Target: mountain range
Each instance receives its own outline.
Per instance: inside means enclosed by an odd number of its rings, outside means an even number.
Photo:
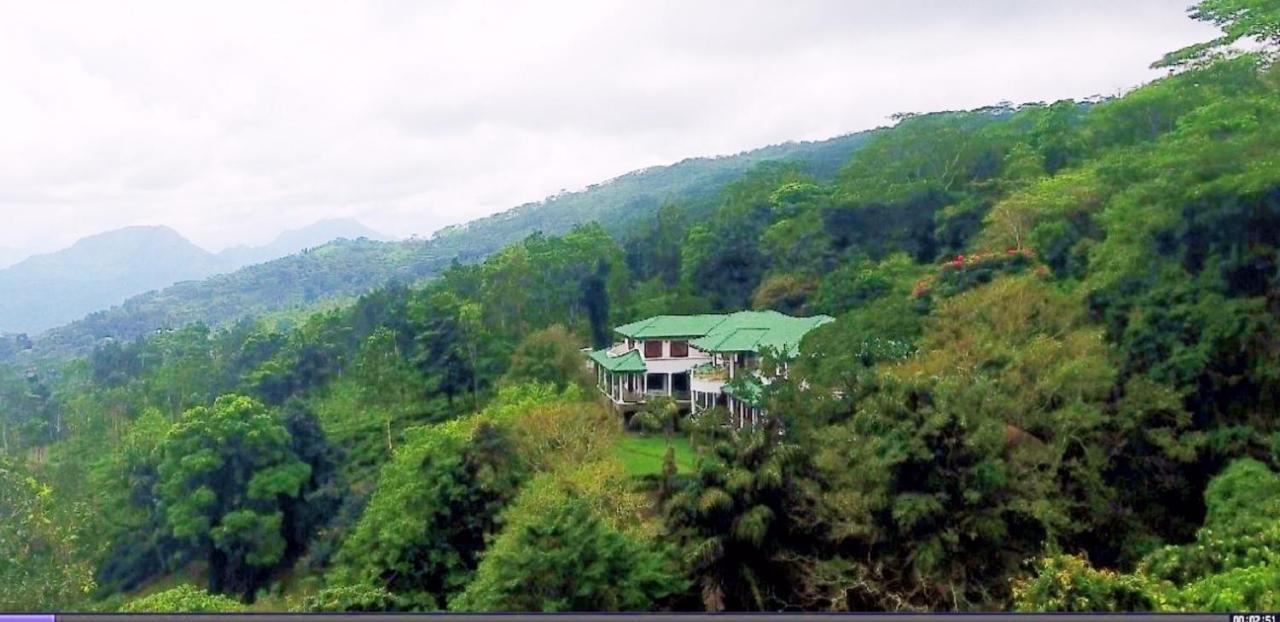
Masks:
[[[330,221],[282,236],[268,250],[236,247],[214,256],[198,248],[184,260],[158,259],[152,253],[134,252],[150,258],[109,272],[118,280],[114,287],[83,286],[97,296],[80,296],[76,290],[87,281],[75,266],[91,265],[87,274],[104,272],[100,265],[113,263],[64,250],[79,261],[53,262],[64,269],[38,272],[23,264],[0,272],[0,343],[0,362],[22,354],[38,358],[81,355],[105,338],[129,340],[155,330],[201,322],[216,326],[267,313],[303,309],[334,299],[358,295],[394,280],[407,284],[429,277],[455,261],[470,263],[535,232],[558,235],[579,224],[597,221],[618,238],[657,212],[664,203],[678,203],[694,217],[712,212],[720,189],[765,162],[786,162],[820,179],[829,179],[878,129],[818,141],[790,142],[726,156],[687,159],[676,163],[634,171],[575,192],[563,193],[441,231],[426,239],[415,238],[397,242],[375,241],[379,236],[353,221]],[[61,293],[66,308],[51,309],[52,291]],[[227,268],[272,255],[278,258],[233,270]],[[348,241],[320,245],[319,239],[349,237]],[[16,274],[27,275],[20,285],[11,285]],[[168,273],[156,263],[178,264]],[[154,232],[157,241],[176,236]],[[17,293],[13,300],[2,298],[10,291]]]
[[[387,239],[353,219],[322,221],[300,229],[284,232],[269,244],[257,247],[239,246],[215,253],[202,249],[171,228],[160,226],[134,226],[86,237],[67,248],[56,252],[33,256],[0,270],[0,333],[37,333],[119,304],[133,296],[185,281],[196,280],[285,256],[338,239]]]

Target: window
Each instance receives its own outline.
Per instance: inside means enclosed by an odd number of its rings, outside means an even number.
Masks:
[[[644,341],[644,358],[658,358],[662,357],[663,349],[662,341]]]
[[[688,373],[680,373],[671,375],[673,393],[685,393],[690,390],[689,377]]]
[[[687,340],[673,340],[670,344],[670,357],[681,358],[689,356],[689,345]]]
[[[646,390],[652,392],[665,392],[666,388],[666,374],[649,373],[646,378]]]

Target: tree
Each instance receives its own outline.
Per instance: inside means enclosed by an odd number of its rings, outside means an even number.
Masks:
[[[592,345],[597,348],[608,346],[610,342],[608,282],[608,277],[611,267],[609,263],[602,259],[597,262],[595,273],[582,278],[581,287],[583,304],[586,308],[592,337]]]
[[[682,264],[682,283],[685,288],[709,300],[715,310],[741,309],[747,306],[752,291],[756,288],[768,267],[768,258],[759,249],[761,235],[776,218],[772,195],[785,182],[807,180],[793,167],[774,163],[761,166],[725,189],[723,203],[709,223],[696,225],[689,229],[685,242]]]
[[[1023,611],[1127,611],[1148,610],[1185,612],[1263,610],[1280,604],[1275,588],[1280,578],[1280,522],[1275,517],[1280,504],[1280,477],[1266,465],[1248,458],[1233,462],[1212,479],[1205,492],[1206,518],[1191,544],[1162,546],[1146,555],[1133,573],[1119,573],[1104,569],[1095,569],[1085,559],[1067,555],[1049,555],[1037,562],[1035,575],[1016,582],[1014,589],[1016,607]]]
[[[589,501],[578,493],[557,483],[554,478],[539,478],[526,487],[505,515],[503,530],[485,552],[474,579],[459,596],[449,602],[452,611],[543,611],[547,612],[600,611],[642,611],[655,609],[666,597],[683,589],[684,583],[673,560],[651,542],[622,532],[597,516]]]
[[[793,315],[802,315],[806,312],[808,299],[815,286],[815,281],[790,274],[776,274],[765,279],[756,289],[752,295],[751,305],[753,309],[770,309]]]
[[[173,536],[186,542],[187,552],[209,561],[209,590],[215,593],[232,592],[249,599],[268,571],[281,561],[286,551],[285,508],[288,501],[297,499],[311,475],[311,467],[296,457],[287,427],[260,403],[244,396],[229,395],[220,397],[211,407],[199,407],[186,411],[162,444],[157,487],[167,525]]]
[[[1179,67],[1210,59],[1241,39],[1252,39],[1272,47],[1280,44],[1280,7],[1268,0],[1203,0],[1187,10],[1193,20],[1209,22],[1223,30],[1223,35],[1210,41],[1192,45],[1167,54],[1152,67]]]
[[[383,589],[397,596],[404,607],[413,610],[434,610],[444,607],[448,597],[460,591],[471,580],[486,540],[495,530],[497,517],[528,476],[528,467],[516,450],[516,444],[499,422],[556,399],[557,394],[544,387],[516,387],[503,390],[485,412],[414,430],[382,472],[375,492],[351,535],[345,540],[329,576],[330,586],[369,586]]]
[[[527,383],[554,384],[559,390],[571,384],[587,388],[594,385],[585,367],[584,357],[578,347],[579,341],[560,324],[554,324],[547,328],[532,332],[521,341],[512,355],[510,364],[502,380],[503,384],[511,385]]]
[[[168,530],[165,517],[156,511],[159,451],[174,424],[158,408],[149,408],[128,424],[118,442],[112,445],[111,453],[98,463],[90,473],[90,484],[96,492],[97,513],[102,519],[102,528],[110,544],[107,552],[98,563],[96,574],[99,594],[131,591],[168,569],[171,556],[181,547]]]
[[[219,594],[213,594],[189,585],[183,585],[128,602],[119,609],[121,613],[233,613],[245,611],[245,606],[236,600]]]
[[[629,422],[632,427],[648,432],[662,432],[669,445],[674,434],[680,427],[680,412],[678,403],[672,399],[663,397],[650,399],[640,410],[633,414]]]
[[[393,452],[395,439],[399,434],[399,429],[392,429],[397,425],[404,426],[404,421],[395,421],[407,414],[402,410],[407,406],[423,398],[425,380],[409,363],[407,353],[402,351],[398,334],[385,327],[377,327],[367,338],[355,358],[355,371],[361,391],[362,401],[380,411],[383,417],[383,428],[387,453]]]
[[[477,367],[484,361],[487,366],[487,357],[481,357],[482,347],[488,344],[479,322],[478,307],[447,290],[438,288],[430,290],[415,302],[412,312],[420,329],[417,334],[418,352],[415,359],[421,370],[435,388],[444,393],[451,406],[457,395],[471,393],[476,400],[483,370]]]
[[[78,608],[86,601],[94,586],[91,566],[78,554],[76,542],[79,530],[89,518],[81,504],[59,506],[49,485],[21,469],[0,455],[0,611],[48,611]]]
[[[771,611],[795,601],[797,570],[794,558],[809,551],[815,535],[793,520],[794,512],[807,505],[802,497],[800,481],[807,464],[801,447],[779,435],[775,424],[730,433],[723,430],[725,412],[714,410],[700,413],[696,424],[701,430],[693,436],[703,452],[692,482],[674,493],[665,503],[666,522],[682,548],[689,576],[695,580],[702,606],[708,611]]]
[[[640,229],[626,240],[624,244],[626,263],[635,278],[640,282],[655,278],[666,287],[673,287],[679,284],[681,265],[681,248],[688,225],[685,211],[677,205],[664,204],[647,228]]]

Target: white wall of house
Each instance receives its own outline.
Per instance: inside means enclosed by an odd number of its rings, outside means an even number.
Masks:
[[[703,410],[722,402],[729,409],[731,426],[742,427],[758,424],[764,414],[759,410],[723,394],[723,387],[730,378],[746,370],[738,362],[739,357],[736,353],[711,354],[688,345],[687,356],[672,356],[672,342],[685,340],[647,340],[662,344],[658,356],[646,356],[645,340],[626,340],[613,345],[608,352],[611,357],[624,355],[630,350],[638,350],[648,370],[644,373],[616,374],[605,371],[597,366],[597,380],[602,392],[618,404],[636,404],[648,396],[673,396],[674,376],[685,374],[688,378],[687,390],[679,396],[680,402],[687,402],[694,413]],[[693,368],[709,363],[722,368],[727,372],[719,378],[698,377],[688,372]],[[760,378],[767,384],[772,378]],[[748,369],[752,369],[751,361],[747,360]]]
[[[687,344],[688,340],[647,340],[660,344],[660,356],[646,356],[645,340],[625,340],[615,344],[607,351],[610,357],[625,355],[629,350],[637,350],[644,361],[647,369],[646,373],[626,374],[613,374],[597,368],[598,387],[616,403],[634,403],[646,396],[671,396],[682,402],[690,401],[692,380],[688,373],[691,368],[713,361],[711,355],[690,346],[685,356],[673,356],[673,342],[682,341]],[[676,377],[683,376],[687,381]]]

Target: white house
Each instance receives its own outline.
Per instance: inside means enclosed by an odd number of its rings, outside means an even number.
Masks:
[[[774,311],[744,311],[730,314],[673,316],[664,314],[615,328],[622,340],[609,348],[590,352],[589,356],[601,392],[611,399],[616,409],[625,415],[639,408],[652,396],[671,397],[684,410],[696,412],[717,406],[726,407],[738,427],[756,424],[763,415],[760,402],[761,388],[772,380],[759,373],[758,364],[761,351],[768,348],[785,356],[794,355],[803,336],[813,329],[832,320],[830,316],[794,317]]]

